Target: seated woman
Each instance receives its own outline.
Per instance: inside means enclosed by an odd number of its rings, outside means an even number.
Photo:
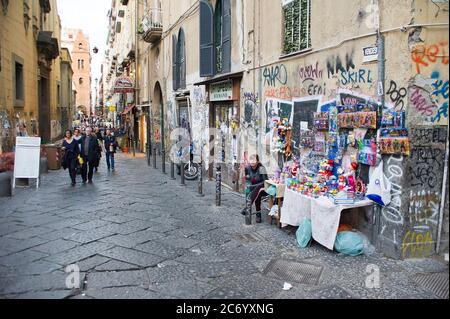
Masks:
[[[258,155],[254,155],[250,157],[249,163],[251,163],[246,167],[245,172],[246,180],[249,185],[250,189],[250,195],[252,205],[255,204],[256,208],[256,222],[261,224],[262,220],[261,207],[262,198],[268,194],[264,191],[265,185],[265,181],[268,180],[268,177],[266,169],[261,163]],[[244,212],[245,215],[245,209]]]

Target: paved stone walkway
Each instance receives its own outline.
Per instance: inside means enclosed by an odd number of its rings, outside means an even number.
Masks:
[[[448,266],[432,259],[396,262],[377,256],[346,257],[327,250],[316,243],[304,251],[297,248],[294,236],[268,224],[244,226],[244,218],[240,214],[244,201],[243,198],[226,190],[221,208],[214,207],[214,182],[205,183],[205,198],[196,197],[196,183],[188,183],[187,187],[179,186],[179,181],[171,181],[168,176],[148,167],[146,159],[118,155],[116,173],[106,171],[104,162],[92,185],[77,185],[75,189],[70,187],[68,173],[61,170],[44,175],[39,191],[31,188],[18,190],[15,198],[0,198],[0,298],[139,298],[139,299],[169,298],[249,298],[249,299],[284,298],[440,298],[413,280],[417,274],[446,273],[448,287]],[[276,266],[273,272],[265,271],[270,262],[282,259],[308,264],[304,278],[285,279]],[[66,289],[67,265],[77,264],[81,271],[81,289]],[[371,289],[366,287],[367,265],[376,265],[380,270],[380,289]],[[293,285],[293,289],[283,292],[283,285],[286,281]],[[293,279],[309,283],[296,283]]]

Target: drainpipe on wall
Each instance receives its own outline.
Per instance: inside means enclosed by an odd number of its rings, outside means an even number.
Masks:
[[[442,233],[443,221],[445,206],[445,205],[447,186],[448,163],[449,157],[449,141],[447,136],[446,150],[444,173],[443,178],[442,195],[440,208],[440,212],[438,228],[438,236],[437,240],[436,253],[438,254],[440,253],[441,239]]]
[[[385,47],[385,40],[384,36],[381,32],[381,14],[379,14],[377,24],[377,37],[378,59],[378,74],[377,95],[381,104],[381,110],[378,110],[380,114],[385,105]],[[381,232],[381,216],[382,210],[381,206],[377,205],[376,204],[373,218],[373,222],[372,241],[378,243],[378,236]],[[372,5],[376,6],[381,13],[379,0],[374,0],[376,1],[372,1]]]

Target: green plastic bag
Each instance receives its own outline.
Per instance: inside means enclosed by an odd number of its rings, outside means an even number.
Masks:
[[[342,232],[337,235],[335,243],[335,250],[340,253],[352,256],[354,257],[363,254],[364,250],[364,241],[362,237],[358,233],[352,232]]]
[[[310,243],[312,239],[312,226],[311,219],[307,218],[305,218],[300,225],[297,231],[296,235],[297,241],[300,247],[302,248],[306,248]]]

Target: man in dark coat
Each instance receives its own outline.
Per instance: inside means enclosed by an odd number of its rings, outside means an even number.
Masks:
[[[99,128],[100,127],[96,127],[95,130],[95,136],[96,136],[98,141],[102,143],[103,143],[104,139],[102,133]],[[101,150],[98,154],[98,160],[95,167],[95,172],[98,172],[98,170],[101,160],[102,154]]]
[[[95,168],[98,164],[99,155],[101,151],[101,148],[98,141],[96,135],[92,133],[92,130],[89,126],[86,130],[86,136],[81,139],[81,154],[84,161],[82,168],[82,176],[84,185],[87,181],[92,184],[92,180]]]

